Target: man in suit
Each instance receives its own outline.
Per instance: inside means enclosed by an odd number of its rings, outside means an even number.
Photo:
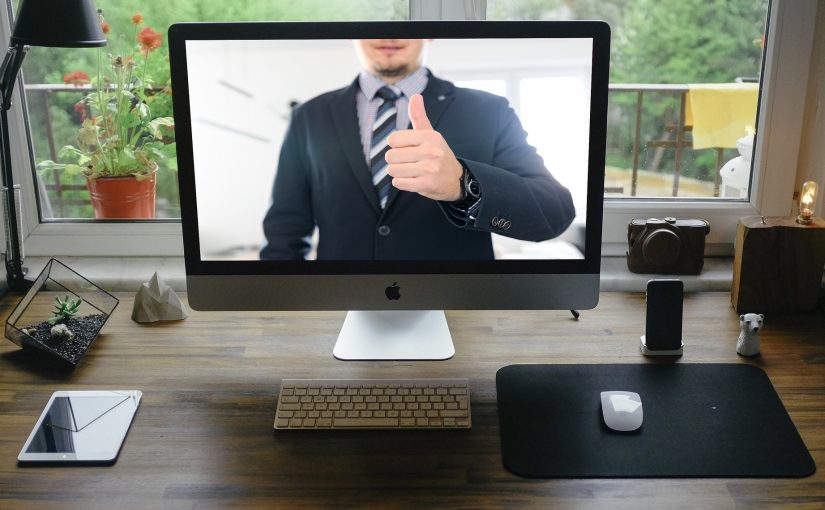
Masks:
[[[523,240],[540,241],[558,236],[569,226],[575,215],[570,192],[550,174],[536,150],[528,144],[519,120],[504,98],[480,91],[455,87],[452,83],[434,77],[421,63],[425,40],[380,39],[354,41],[363,69],[350,86],[320,95],[295,108],[281,150],[271,206],[263,222],[267,242],[261,251],[261,259],[303,260],[310,249],[310,237],[318,226],[317,259],[345,260],[493,260],[491,232]]]

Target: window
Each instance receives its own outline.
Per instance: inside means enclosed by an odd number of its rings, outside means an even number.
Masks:
[[[586,1],[567,2],[493,1],[489,4],[488,19],[590,19],[601,16],[612,26],[612,39],[610,105],[605,186],[607,198],[748,198],[750,166],[737,163],[750,161],[756,117],[758,84],[768,0],[741,0],[716,4],[699,0],[683,1],[611,0],[595,3]],[[740,171],[718,172],[725,162],[738,156],[737,143],[746,155],[733,165]]]
[[[91,91],[96,74],[98,53],[97,49],[52,49],[34,48],[25,59],[21,76],[25,77],[25,98],[15,100],[12,138],[29,141],[30,146],[16,145],[15,166],[16,182],[23,182],[23,217],[26,254],[70,255],[75,254],[108,255],[181,255],[177,178],[170,161],[160,163],[157,175],[157,216],[155,220],[111,223],[95,221],[85,180],[81,175],[72,175],[57,169],[43,169],[42,161],[72,162],[60,156],[61,148],[75,143],[81,119],[90,114],[78,101]],[[407,19],[408,0],[356,0],[344,2],[317,0],[294,2],[283,0],[245,0],[228,4],[218,0],[188,0],[170,3],[164,0],[117,1],[97,0],[95,5],[102,11],[109,26],[109,43],[102,53],[105,66],[108,53],[130,55],[138,30],[148,27],[158,28],[163,39],[161,47],[146,59],[148,74],[153,80],[153,117],[171,115],[170,96],[163,90],[168,82],[168,57],[164,27],[176,21],[305,20]],[[16,10],[18,0],[6,0],[7,8],[2,15],[5,26],[1,36],[7,42],[11,15]],[[137,12],[143,19],[138,26],[132,20]]]
[[[198,21],[228,21],[252,19],[287,20],[326,19],[396,19],[407,16],[403,0],[393,2],[363,1],[340,3],[322,1],[296,2],[270,2],[261,0],[231,3],[220,1],[194,1],[178,2],[170,9],[163,0],[121,2],[98,0],[95,5],[102,11],[109,44],[101,49],[54,49],[32,52],[24,63],[29,122],[39,188],[38,201],[41,221],[94,218],[85,178],[81,175],[57,168],[43,168],[43,160],[65,163],[75,162],[76,158],[60,152],[62,147],[77,144],[78,129],[82,121],[95,113],[83,98],[94,91],[99,78],[106,82],[112,78],[111,56],[136,60],[132,79],[139,79],[148,89],[146,102],[152,118],[172,116],[168,53],[164,28],[177,20]],[[174,158],[158,161],[156,210],[157,218],[179,218],[180,214]],[[160,30],[161,44],[156,50],[146,52],[136,51],[141,32],[154,29]]]
[[[751,214],[782,215],[790,213],[795,172],[788,172],[797,162],[816,7],[814,2],[802,4],[779,0],[771,1],[770,30],[764,28],[768,3],[760,0],[741,0],[734,2],[615,0],[603,2],[579,1],[520,1],[488,0],[487,19],[606,19],[613,27],[610,103],[607,155],[604,235],[604,254],[624,254],[626,247],[626,227],[631,218],[665,216],[697,217],[709,220],[712,227],[708,242],[709,254],[730,254],[738,217]],[[748,142],[748,129],[758,128],[752,175],[726,183],[716,170],[732,159],[742,174],[738,150],[710,145],[705,149],[695,150],[693,141],[698,134],[690,129],[683,103],[690,99],[688,83],[734,82],[726,86],[755,95],[754,85],[748,85],[761,71],[764,78],[761,89],[761,117],[744,126],[726,145],[736,145],[739,136]],[[762,71],[760,53],[763,46],[767,48]],[[790,138],[780,138],[780,132],[794,133]],[[796,85],[783,77],[796,76]]]
[[[684,146],[677,162],[675,142],[681,129],[684,143],[694,135],[679,118],[684,91],[644,91],[639,138],[634,136],[638,91],[612,87],[609,126],[608,173],[620,173],[607,183],[605,253],[623,253],[626,246],[626,225],[630,218],[667,215],[703,217],[712,223],[709,245],[724,244],[721,251],[729,254],[737,217],[749,214],[788,214],[796,176],[786,168],[796,168],[802,140],[803,113],[816,16],[816,2],[771,1],[770,29],[764,32],[766,0],[742,0],[715,4],[720,9],[738,9],[750,29],[736,36],[721,29],[713,34],[715,48],[735,47],[742,51],[741,63],[714,64],[714,69],[728,69],[724,81],[758,76],[761,34],[767,33],[759,120],[752,178],[747,192],[730,192],[719,182],[719,192],[714,190],[717,163],[732,160],[739,152],[729,147],[698,150]],[[10,116],[12,141],[28,140],[30,144],[13,143],[16,179],[22,186],[26,255],[176,255],[182,252],[180,245],[173,172],[168,186],[159,182],[159,221],[112,224],[90,220],[90,212],[77,195],[84,193],[82,182],[57,183],[53,175],[43,174],[36,180],[32,165],[71,141],[71,123],[78,92],[62,85],[63,76],[95,55],[95,50],[45,50],[33,47],[23,67],[27,85],[26,102],[16,97]],[[409,7],[406,0],[338,2],[327,0],[300,2],[249,0],[229,5],[225,2],[145,0],[128,5],[110,0],[97,0],[118,34],[125,32],[138,5],[148,25],[161,26],[178,19],[406,19]],[[638,24],[656,25],[647,32],[670,33],[689,7],[705,6],[701,0],[657,2],[617,0],[607,2],[546,0],[521,1],[487,0],[487,19],[603,18],[614,23],[613,52],[632,46],[632,37],[615,26],[619,18],[638,12],[651,16]],[[473,86],[493,91],[507,90],[528,98],[549,76],[499,79]],[[664,67],[637,65],[639,77],[621,76],[624,86],[636,80],[649,84],[722,80],[714,75],[664,79]],[[2,12],[1,39],[7,42],[12,1],[8,0],[8,9]],[[645,52],[633,57],[647,65],[657,45],[645,41]],[[641,178],[655,172],[664,182],[647,189]],[[44,92],[33,86],[61,84],[60,90]],[[636,139],[638,164],[634,195],[633,162]],[[686,192],[695,181],[704,186],[695,196]],[[679,176],[676,197],[672,198],[675,174]],[[668,73],[678,71],[677,63],[668,63]],[[616,82],[619,65],[614,63],[612,81]],[[52,141],[47,128],[49,121],[55,133]],[[26,136],[26,112],[32,136]]]

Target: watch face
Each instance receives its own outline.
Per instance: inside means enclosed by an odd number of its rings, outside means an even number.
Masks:
[[[478,198],[480,195],[480,188],[478,182],[471,178],[470,178],[466,188],[469,195]]]
[[[480,195],[480,188],[477,181],[474,178],[467,167],[462,162],[463,172],[461,182],[462,191],[465,198],[478,198]]]

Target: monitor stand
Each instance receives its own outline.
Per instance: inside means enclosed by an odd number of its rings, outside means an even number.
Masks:
[[[455,352],[444,311],[406,311],[352,311],[348,312],[333,351],[335,358],[342,360],[445,360],[451,358]]]

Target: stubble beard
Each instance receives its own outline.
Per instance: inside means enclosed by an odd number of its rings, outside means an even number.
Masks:
[[[389,78],[394,78],[404,76],[408,73],[409,66],[403,64],[398,66],[390,67],[385,67],[378,65],[374,66],[374,69],[378,76]]]

